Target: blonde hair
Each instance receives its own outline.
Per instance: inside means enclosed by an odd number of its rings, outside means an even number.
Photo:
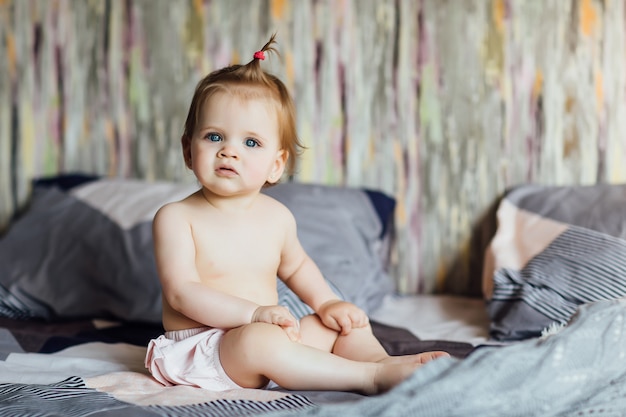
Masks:
[[[288,159],[286,165],[286,171],[289,176],[294,174],[298,156],[303,148],[297,134],[295,112],[295,105],[285,85],[275,76],[263,70],[260,64],[266,52],[279,54],[273,46],[275,42],[275,33],[269,40],[250,62],[244,65],[239,64],[230,66],[211,72],[201,80],[197,85],[190,105],[181,140],[184,149],[188,145],[197,127],[200,112],[207,99],[217,92],[227,92],[238,96],[244,99],[252,99],[263,98],[274,104],[278,120],[280,147],[288,153]]]

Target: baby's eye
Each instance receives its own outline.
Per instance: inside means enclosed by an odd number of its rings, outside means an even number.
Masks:
[[[212,142],[218,142],[222,140],[222,138],[219,134],[212,132],[213,133],[208,133],[204,138]]]
[[[249,138],[245,140],[245,145],[248,147],[255,147],[259,146],[259,142],[258,141],[254,139]]]

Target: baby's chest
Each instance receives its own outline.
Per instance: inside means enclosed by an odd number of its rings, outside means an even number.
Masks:
[[[238,271],[245,274],[252,273],[275,273],[280,261],[282,245],[282,241],[273,233],[262,233],[252,230],[245,231],[231,230],[214,230],[213,233],[208,233],[196,238],[196,264],[202,271],[211,271],[215,274],[231,273]]]

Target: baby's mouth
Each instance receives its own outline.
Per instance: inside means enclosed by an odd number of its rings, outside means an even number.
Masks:
[[[234,169],[230,167],[225,166],[221,166],[217,168],[216,171],[218,174],[228,176],[237,175],[237,171]]]

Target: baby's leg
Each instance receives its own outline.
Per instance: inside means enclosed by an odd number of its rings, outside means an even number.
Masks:
[[[427,352],[414,355],[398,356],[389,356],[383,347],[373,334],[371,326],[353,329],[347,336],[341,336],[335,331],[326,327],[316,315],[305,316],[301,321],[302,342],[321,349],[330,351],[342,357],[361,362],[409,363],[423,364],[429,361],[449,354],[441,351]]]
[[[302,343],[322,349],[352,360],[363,362],[377,362],[389,357],[387,353],[382,346],[374,336],[369,325],[363,328],[353,329],[350,334],[346,336],[342,336],[336,331],[325,326],[317,315],[309,315],[301,319],[300,325],[301,329]]]
[[[418,365],[393,364],[353,361],[301,343],[291,342],[283,329],[277,326],[264,323],[254,323],[228,331],[223,337],[220,347],[220,361],[226,372],[236,383],[244,387],[255,388],[265,385],[269,378],[285,388],[295,390],[325,390],[358,391],[370,394],[386,391],[406,379]]]

